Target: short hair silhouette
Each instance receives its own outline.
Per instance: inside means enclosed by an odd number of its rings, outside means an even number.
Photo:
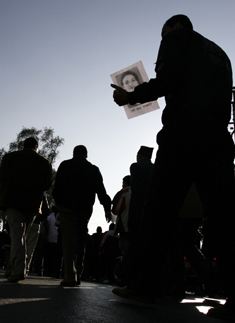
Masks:
[[[25,149],[35,149],[36,145],[38,148],[38,143],[37,139],[33,137],[28,137],[30,138],[25,139],[23,147]]]
[[[193,30],[193,26],[192,23],[188,17],[184,15],[180,14],[173,16],[165,22],[165,26],[166,25],[172,28],[173,28],[174,25],[178,22],[180,22],[183,26],[184,28]]]
[[[75,147],[73,151],[73,156],[79,155],[81,156],[85,156],[86,158],[87,154],[87,150],[86,147],[82,145],[79,145]]]

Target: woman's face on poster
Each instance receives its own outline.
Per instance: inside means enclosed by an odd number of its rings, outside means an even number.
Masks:
[[[131,74],[129,74],[125,76],[122,81],[123,85],[123,87],[127,92],[131,92],[134,91],[135,87],[140,84],[139,83],[138,80],[136,80],[135,76]]]

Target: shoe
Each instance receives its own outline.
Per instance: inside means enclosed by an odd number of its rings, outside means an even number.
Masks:
[[[75,287],[81,284],[80,283],[80,282],[75,281],[73,282],[67,282],[63,280],[63,281],[60,282],[60,285],[64,287]]]
[[[24,280],[25,278],[24,274],[19,274],[15,275],[11,275],[8,279],[8,282],[12,283],[16,283],[21,280]]]
[[[150,303],[154,304],[155,303],[155,299],[153,297],[149,297],[138,293],[126,287],[124,288],[115,288],[111,291],[116,295],[125,298],[130,299],[141,302],[146,303]]]

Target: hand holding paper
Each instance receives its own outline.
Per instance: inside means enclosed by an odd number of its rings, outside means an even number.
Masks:
[[[142,62],[140,61],[127,67],[115,73],[111,74],[112,82],[111,87],[115,89],[113,93],[113,99],[119,106],[123,106],[128,119],[139,116],[146,113],[153,111],[160,108],[157,101],[148,102],[142,104],[138,102],[135,104],[129,104],[129,97],[128,93],[133,92],[138,85],[141,86],[141,84],[145,82],[149,82],[149,79],[145,70]]]
[[[114,84],[111,84],[111,88],[112,87],[115,89],[113,93],[113,98],[116,103],[120,106],[122,106],[128,104],[128,102],[127,91],[123,89],[124,88],[118,86]]]

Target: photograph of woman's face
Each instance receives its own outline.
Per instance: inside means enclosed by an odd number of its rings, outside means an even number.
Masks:
[[[122,83],[123,87],[127,92],[131,92],[134,91],[135,87],[140,84],[139,83],[139,82],[133,74],[127,74],[127,76],[126,74],[122,80]]]

